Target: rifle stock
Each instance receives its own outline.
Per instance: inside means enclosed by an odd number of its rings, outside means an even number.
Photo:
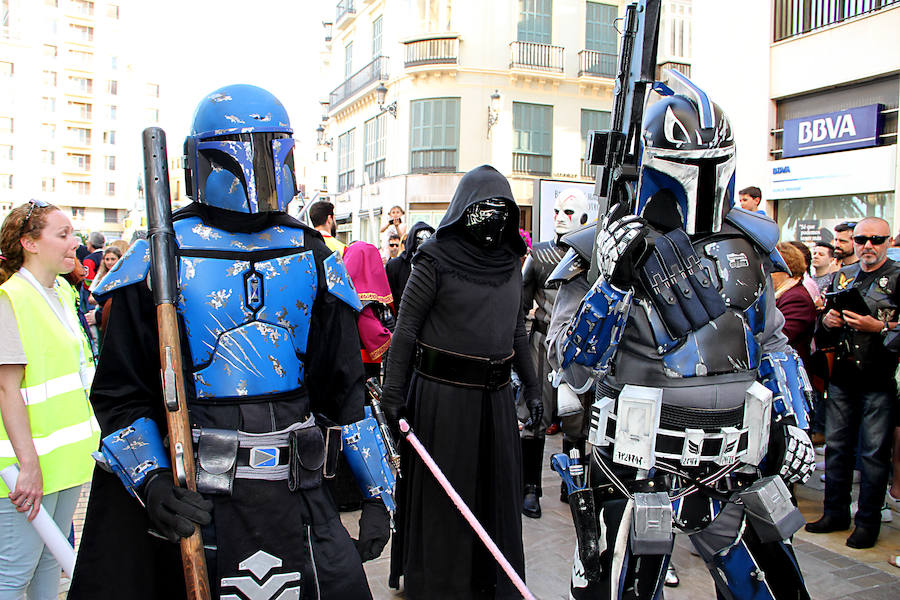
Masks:
[[[150,280],[157,309],[160,361],[170,453],[176,485],[196,491],[196,483],[192,436],[186,400],[182,366],[182,355],[175,302],[177,294],[175,255],[175,237],[172,222],[165,132],[161,128],[151,127],[143,131],[143,143],[149,239],[151,250]],[[203,541],[197,526],[190,537],[181,539],[180,544],[187,594],[192,600],[209,600],[210,593]]]
[[[589,163],[598,166],[593,195],[599,206],[596,234],[600,233],[605,215],[610,215],[619,207],[615,217],[619,218],[624,207],[632,204],[638,180],[640,140],[644,107],[647,92],[655,80],[659,26],[660,0],[640,0],[627,5],[626,10],[617,70],[614,101],[609,130],[590,131],[586,157]],[[590,282],[595,281],[598,275],[595,235],[591,264],[588,276]]]

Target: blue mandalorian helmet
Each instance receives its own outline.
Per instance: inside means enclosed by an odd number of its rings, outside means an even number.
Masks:
[[[680,73],[668,70],[668,85],[658,84],[653,87],[662,97],[646,109],[642,139],[642,151],[637,203],[634,212],[650,222],[665,229],[681,228],[688,234],[720,232],[725,215],[732,206],[735,182],[735,148],[731,126],[725,113],[698,87]]]
[[[220,88],[205,97],[195,110],[191,132],[184,144],[187,195],[195,201],[228,210],[249,213],[284,211],[296,193],[293,156],[294,142],[287,112],[278,99],[267,91],[252,85],[238,84]]]

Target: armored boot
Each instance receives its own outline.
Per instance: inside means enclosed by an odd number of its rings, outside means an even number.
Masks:
[[[542,494],[541,485],[541,473],[545,438],[522,438],[523,483],[524,481],[523,515],[532,518],[541,518],[540,498]]]

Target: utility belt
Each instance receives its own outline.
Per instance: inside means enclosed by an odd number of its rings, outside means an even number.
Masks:
[[[511,379],[512,354],[505,358],[496,360],[457,353],[439,349],[417,341],[415,364],[415,370],[424,377],[438,382],[470,388],[488,390],[499,390],[509,384]]]
[[[592,405],[589,442],[596,446],[613,446],[610,453],[614,462],[641,469],[650,469],[659,458],[678,462],[686,468],[711,463],[722,466],[729,465],[739,461],[756,466],[765,454],[768,444],[769,427],[772,399],[771,392],[755,381],[746,391],[744,405],[731,409],[690,409],[662,404],[662,389],[626,385],[617,398],[601,397]]]
[[[315,417],[311,416],[304,420],[279,431],[267,433],[248,433],[244,431],[209,428],[192,429],[196,458],[197,491],[207,494],[231,495],[234,479],[243,479],[277,481],[287,480],[288,488],[293,491],[313,489],[320,486],[322,477],[333,477],[341,447],[341,427],[330,427],[324,431],[316,424]]]

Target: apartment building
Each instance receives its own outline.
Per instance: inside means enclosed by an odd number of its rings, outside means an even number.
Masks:
[[[160,85],[144,78],[128,56],[128,3],[102,0],[0,0],[0,220],[12,207],[36,197],[62,207],[70,215],[77,231],[102,231],[110,240],[123,236],[127,214],[142,202],[139,189],[141,176],[140,133],[143,128],[159,121]]]
[[[317,129],[319,140],[314,177],[306,187],[335,202],[340,237],[378,242],[383,216],[394,204],[405,208],[408,221],[439,222],[463,172],[489,162],[508,177],[521,212],[520,223],[543,240],[552,235],[548,220],[556,193],[570,186],[591,190],[594,170],[583,162],[587,131],[608,127],[619,43],[615,20],[624,13],[624,2],[573,0],[505,0],[494,2],[439,0],[339,0],[333,21],[323,24],[323,120]],[[691,0],[671,0],[664,9],[659,62],[675,68],[689,69]]]
[[[763,3],[721,3],[714,0],[694,0],[694,78],[730,116],[735,133],[738,152],[738,186],[757,185],[762,189],[768,212],[781,226],[783,240],[799,239],[809,243],[821,238],[830,239],[834,224],[875,215],[889,220],[895,233],[900,222],[900,207],[896,201],[900,186],[900,165],[897,154],[897,117],[900,98],[900,55],[896,32],[900,31],[900,0],[769,0]]]

